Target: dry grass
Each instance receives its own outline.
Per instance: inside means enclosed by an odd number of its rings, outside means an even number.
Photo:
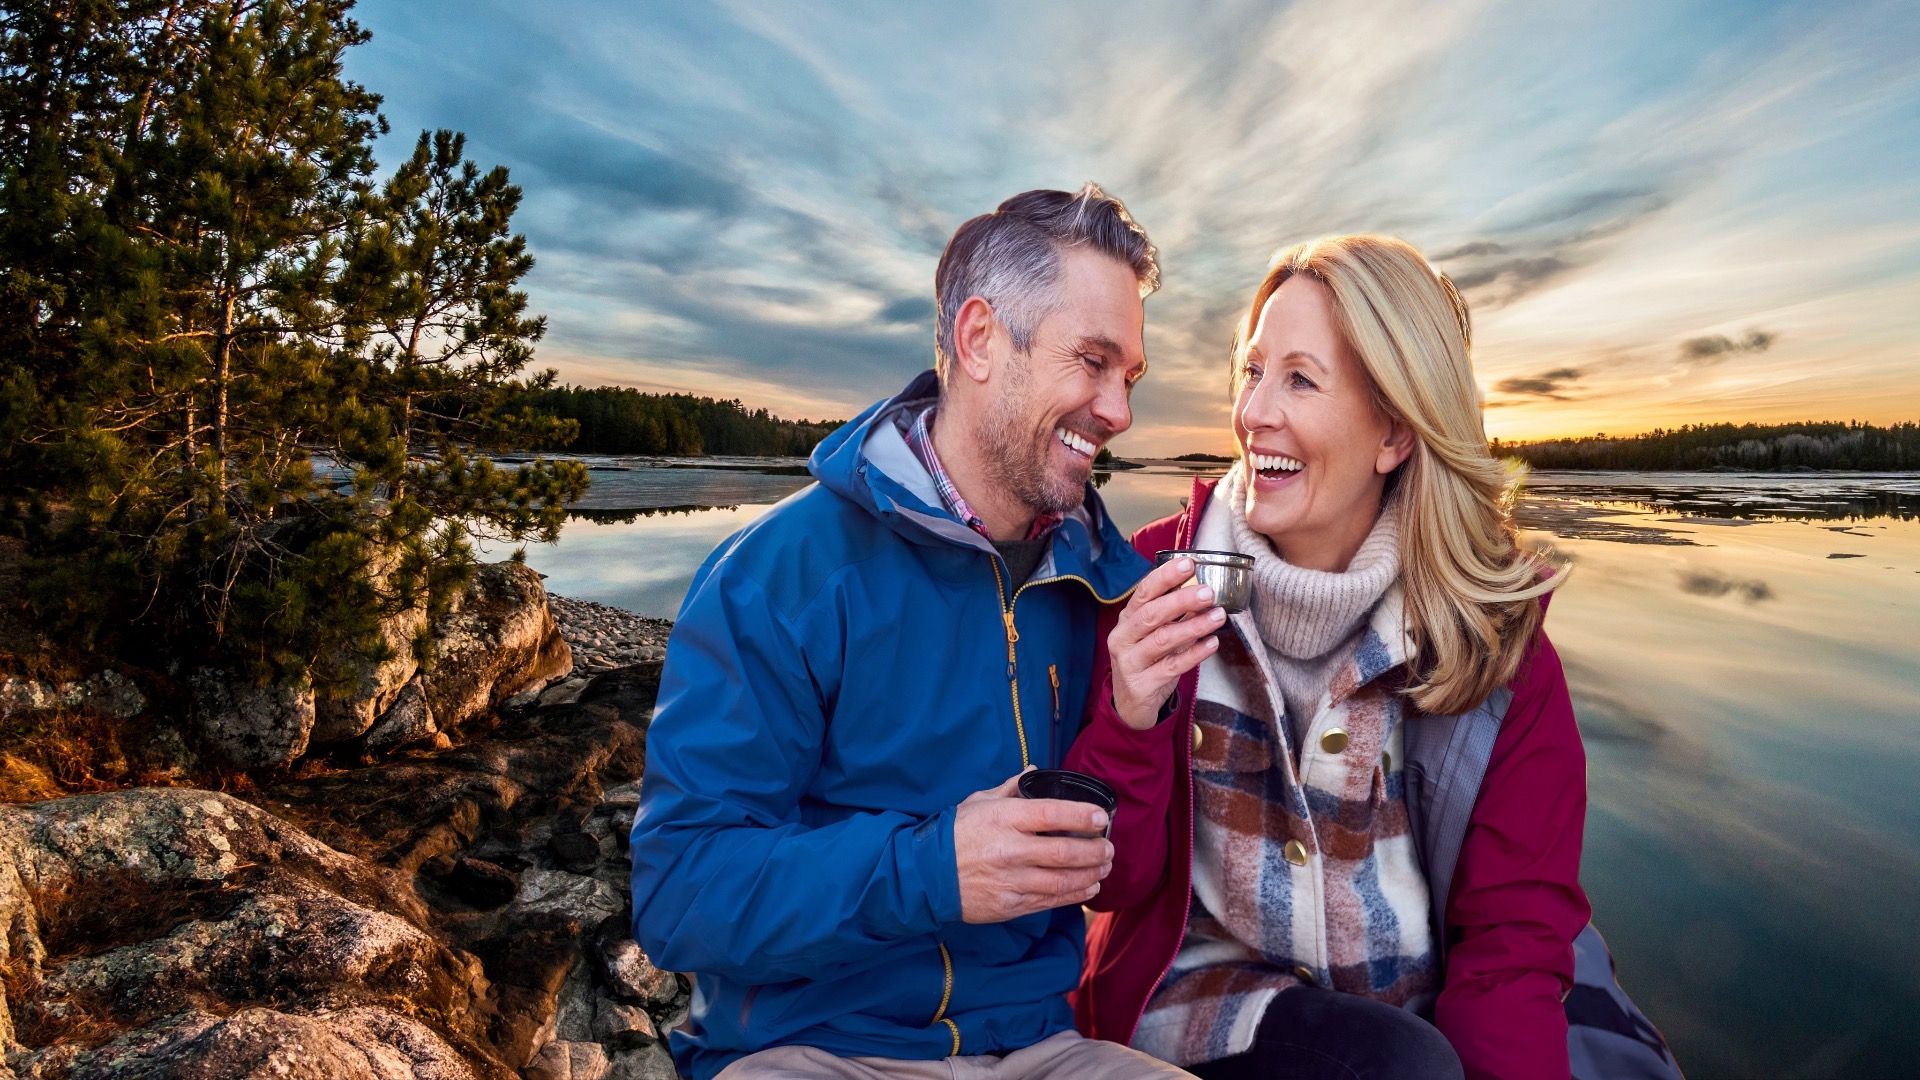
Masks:
[[[10,718],[0,726],[0,802],[28,802],[57,797],[140,786],[181,786],[209,779],[191,775],[177,759],[177,754],[157,745],[151,719],[117,720],[81,711],[57,710]]]

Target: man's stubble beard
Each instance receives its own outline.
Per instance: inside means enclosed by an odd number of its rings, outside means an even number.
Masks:
[[[1009,378],[980,422],[974,436],[984,448],[987,479],[1036,514],[1067,514],[1084,502],[1084,484],[1053,477],[1047,467],[1052,443],[1057,439],[1051,428],[1037,433],[1032,430],[1029,412],[1032,387],[1029,355],[1018,353],[1014,362],[1003,369]]]

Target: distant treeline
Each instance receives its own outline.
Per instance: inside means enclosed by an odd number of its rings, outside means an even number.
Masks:
[[[1494,439],[1490,447],[1496,457],[1515,457],[1538,469],[1595,470],[1704,470],[1711,469],[1773,471],[1803,469],[1881,471],[1920,469],[1920,424],[1904,422],[1886,428],[1864,423],[1832,421],[1767,425],[1701,424],[1625,437],[1598,436],[1537,442],[1505,443]]]
[[[566,448],[572,452],[609,454],[807,456],[841,421],[782,420],[763,408],[750,410],[737,399],[720,400],[684,394],[651,394],[624,387],[560,386],[531,393],[523,401],[537,410],[579,423],[579,436]]]

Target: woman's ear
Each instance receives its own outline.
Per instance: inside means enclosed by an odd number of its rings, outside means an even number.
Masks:
[[[1414,434],[1410,426],[1401,420],[1389,418],[1389,430],[1380,445],[1376,461],[1376,472],[1381,475],[1390,474],[1409,458],[1414,446]]]
[[[991,306],[984,298],[974,296],[965,301],[956,316],[954,328],[954,345],[956,368],[965,377],[976,383],[983,383],[989,378],[993,367],[990,348],[997,324]]]

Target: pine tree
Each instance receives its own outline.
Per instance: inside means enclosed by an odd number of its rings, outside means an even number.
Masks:
[[[471,460],[472,448],[507,449],[567,442],[578,427],[539,411],[510,408],[517,396],[552,385],[552,372],[517,382],[544,330],[544,319],[526,316],[528,298],[516,286],[533,265],[524,238],[509,231],[521,194],[502,167],[483,173],[464,157],[464,135],[444,130],[420,135],[414,152],[378,193],[366,198],[346,248],[346,270],[335,293],[349,324],[346,350],[355,397],[343,406],[345,431],[379,433],[337,445],[338,458],[363,465],[362,481],[381,485],[398,521],[437,520],[475,522],[515,541],[531,534],[550,541],[564,520],[564,505],[585,492],[587,471],[577,462],[537,461],[510,472],[494,471]]]
[[[532,262],[508,226],[519,196],[502,169],[484,173],[463,160],[460,136],[443,132],[375,190],[371,141],[385,128],[376,95],[342,77],[342,54],[367,38],[340,0],[71,0],[0,8],[0,313],[0,525],[28,542],[31,618],[67,646],[152,664],[217,663],[267,681],[327,683],[358,658],[381,649],[379,618],[420,589],[442,605],[472,563],[461,525],[470,520],[512,538],[553,535],[566,503],[585,491],[585,471],[570,462],[496,470],[485,454],[564,439],[568,425],[508,403],[551,386],[551,374],[516,382],[543,327],[514,286]],[[383,547],[404,553],[397,575],[371,574]],[[413,327],[400,348],[391,331]]]

